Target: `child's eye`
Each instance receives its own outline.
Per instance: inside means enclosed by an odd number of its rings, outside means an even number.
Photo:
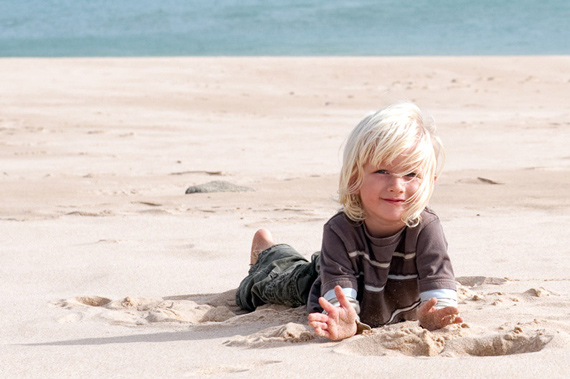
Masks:
[[[413,173],[409,173],[405,175],[405,176],[409,178],[413,178],[417,177],[417,174],[412,172]]]
[[[380,169],[381,170],[377,170],[376,173],[385,175],[389,175],[389,171],[388,170]]]

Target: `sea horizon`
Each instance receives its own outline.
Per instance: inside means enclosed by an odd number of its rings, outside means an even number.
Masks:
[[[397,1],[393,0],[339,0],[326,2],[318,0],[267,0],[263,2],[251,0],[231,0],[210,2],[166,0],[156,3],[151,0],[112,2],[97,0],[86,3],[69,0],[32,1],[0,0],[0,57],[129,57],[176,56],[407,56],[570,55],[570,28],[566,25],[570,15],[570,2],[563,0],[482,1],[477,2],[438,0]]]

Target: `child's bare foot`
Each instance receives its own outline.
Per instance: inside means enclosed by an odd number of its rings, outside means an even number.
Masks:
[[[258,255],[265,250],[275,245],[271,234],[268,230],[264,229],[259,229],[255,234],[253,238],[250,259],[250,264],[252,265],[256,263],[258,258]]]

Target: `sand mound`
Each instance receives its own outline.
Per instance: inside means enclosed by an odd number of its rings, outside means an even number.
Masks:
[[[352,338],[342,342],[334,351],[338,353],[353,355],[375,356],[394,355],[421,356],[435,356],[439,355],[448,357],[465,356],[496,356],[527,353],[540,351],[552,340],[553,335],[547,333],[543,330],[534,330],[525,332],[519,326],[509,332],[500,334],[480,336],[469,336],[471,332],[467,324],[455,325],[433,332],[423,329],[415,322],[407,322],[376,329],[363,335]]]
[[[431,332],[419,326],[417,322],[408,321],[403,323],[378,328],[359,336],[343,341],[339,345],[334,351],[340,353],[352,355],[377,356],[392,355],[423,356],[436,356],[445,348],[446,340],[466,334],[467,325],[462,326],[456,325],[451,326],[444,329],[446,331]]]
[[[470,300],[475,301],[483,299],[483,297],[481,294],[474,291],[467,287],[460,284],[457,284],[456,291],[457,289],[457,295],[459,304],[464,304],[466,300]]]
[[[104,320],[111,323],[117,323],[131,325],[144,325],[156,323],[179,323],[196,324],[210,322],[222,322],[236,316],[227,306],[213,306],[206,304],[201,304],[188,300],[170,300],[130,297],[119,300],[113,300],[98,296],[82,296],[69,299],[56,301],[52,305],[75,311],[74,315],[67,315],[57,321],[65,323],[74,322],[90,318]]]
[[[295,323],[286,323],[288,324],[268,328],[252,335],[244,336],[235,336],[224,342],[225,345],[230,346],[241,346],[251,348],[267,347],[275,344],[286,343],[293,343],[306,342],[316,338],[316,335],[314,334],[309,326]]]
[[[532,297],[539,297],[555,295],[552,292],[542,287],[538,287],[540,288],[530,288],[529,290],[525,291],[523,295],[526,295]]]
[[[287,323],[306,323],[306,313],[304,307],[294,308],[272,304],[259,307],[255,312],[245,313],[239,309],[235,303],[235,289],[220,294],[200,295],[195,295],[155,299],[142,297],[127,297],[118,300],[114,300],[100,296],[80,296],[51,302],[52,306],[66,309],[74,312],[57,319],[61,323],[70,323],[90,319],[96,319],[108,322],[129,325],[146,325],[162,323],[178,323],[194,325],[208,323],[220,323],[227,326],[248,325],[248,324],[283,325]]]
[[[295,323],[303,324],[307,322],[307,315],[304,307],[292,308],[286,306],[270,304],[259,307],[253,312],[239,315],[226,321],[225,324],[232,325],[257,324],[263,323],[276,325],[275,324],[281,325],[292,322]]]

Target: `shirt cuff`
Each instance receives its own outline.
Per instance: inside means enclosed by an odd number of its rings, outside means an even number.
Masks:
[[[358,315],[360,312],[360,308],[359,303],[356,299],[357,295],[357,291],[353,288],[342,288],[343,293],[348,301],[353,307]],[[323,297],[335,307],[339,307],[340,305],[335,293],[334,288],[324,294]]]
[[[435,297],[438,301],[434,307],[434,308],[439,309],[444,308],[450,306],[457,307],[457,294],[455,290],[447,289],[437,289],[435,290],[426,291],[420,293],[420,298],[422,302],[423,302]]]

